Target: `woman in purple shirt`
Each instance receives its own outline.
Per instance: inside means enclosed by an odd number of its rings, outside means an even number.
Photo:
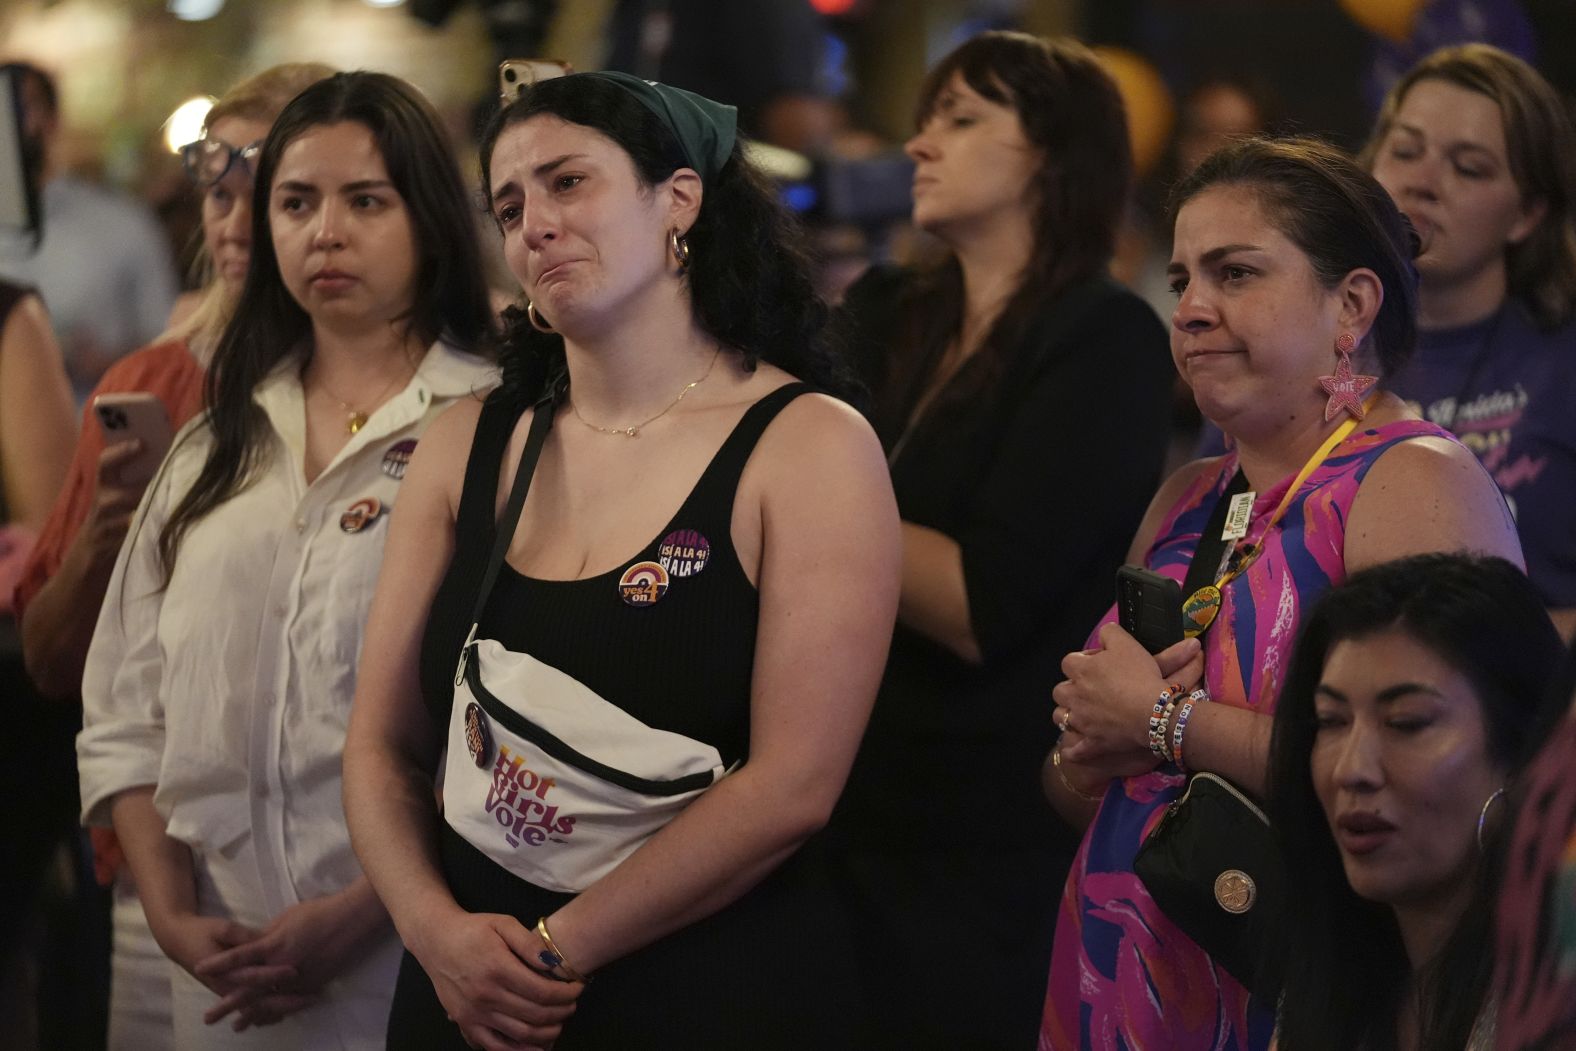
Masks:
[[[1421,235],[1418,353],[1390,381],[1391,389],[1414,404],[1425,418],[1453,432],[1493,473],[1515,516],[1529,574],[1566,639],[1576,633],[1576,390],[1576,133],[1555,90],[1527,63],[1487,45],[1473,44],[1435,51],[1399,81],[1386,100],[1363,159]]]

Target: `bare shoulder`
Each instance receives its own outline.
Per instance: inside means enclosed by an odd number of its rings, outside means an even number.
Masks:
[[[6,355],[25,356],[30,363],[39,360],[56,360],[60,358],[48,314],[40,298],[34,294],[26,294],[15,304],[0,335],[4,342]]]
[[[480,397],[462,397],[443,411],[423,430],[412,456],[401,490],[430,494],[441,493],[451,512],[458,507],[467,462],[483,403]]]
[[[839,467],[854,470],[878,469],[884,476],[886,467],[879,441],[867,420],[854,408],[836,397],[819,393],[807,393],[797,397],[784,408],[768,427],[760,442],[757,459],[776,470],[822,470]]]
[[[1376,460],[1361,484],[1351,506],[1346,530],[1345,561],[1349,571],[1412,554],[1439,551],[1467,551],[1500,556],[1522,565],[1520,545],[1506,502],[1491,476],[1470,451],[1458,443],[1440,437],[1426,436],[1395,443]]]
[[[835,397],[817,393],[798,395],[768,426],[746,466],[738,490],[738,507],[758,507],[766,517],[780,523],[821,524],[883,516],[896,509],[886,460],[873,429],[858,411]]]

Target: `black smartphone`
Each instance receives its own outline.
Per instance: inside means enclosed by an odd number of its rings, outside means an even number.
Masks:
[[[1117,606],[1120,625],[1151,653],[1157,653],[1182,640],[1184,636],[1181,587],[1176,581],[1144,568],[1124,564],[1116,573]]]

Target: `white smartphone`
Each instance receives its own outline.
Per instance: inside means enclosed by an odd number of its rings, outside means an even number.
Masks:
[[[127,486],[145,486],[156,473],[171,444],[173,431],[168,415],[161,401],[149,392],[128,392],[101,395],[94,399],[94,411],[108,446],[133,438],[141,441],[142,449],[132,460],[121,467],[119,474],[120,484]]]

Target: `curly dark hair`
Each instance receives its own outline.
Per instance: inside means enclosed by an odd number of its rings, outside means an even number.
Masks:
[[[827,326],[828,310],[815,293],[801,227],[779,203],[764,176],[746,159],[738,142],[718,175],[705,185],[698,217],[686,236],[692,252],[686,274],[694,315],[701,329],[731,351],[740,354],[747,370],[764,360],[823,390],[850,401],[859,400],[860,385],[841,354],[835,353]],[[481,183],[485,200],[492,201],[490,163],[497,140],[506,129],[544,113],[601,133],[629,154],[641,184],[652,188],[688,164],[674,135],[626,89],[600,78],[571,76],[541,81],[491,117],[480,143]],[[505,331],[500,360],[504,380],[497,396],[510,400],[535,401],[564,373],[563,337],[534,330],[519,306],[504,310]]]
[[[417,248],[415,295],[405,322],[422,343],[431,343],[441,336],[459,348],[491,356],[495,336],[471,202],[435,111],[416,89],[400,79],[378,72],[337,73],[308,87],[285,107],[271,129],[258,158],[254,190],[250,264],[240,298],[218,344],[205,382],[204,403],[213,443],[193,487],[183,496],[159,535],[158,548],[167,584],[182,538],[194,523],[249,485],[265,456],[270,442],[268,421],[252,399],[255,387],[312,335],[311,319],[283,284],[273,247],[268,206],[275,172],[286,147],[312,127],[343,122],[356,122],[370,130],[394,185],[409,211]]]

